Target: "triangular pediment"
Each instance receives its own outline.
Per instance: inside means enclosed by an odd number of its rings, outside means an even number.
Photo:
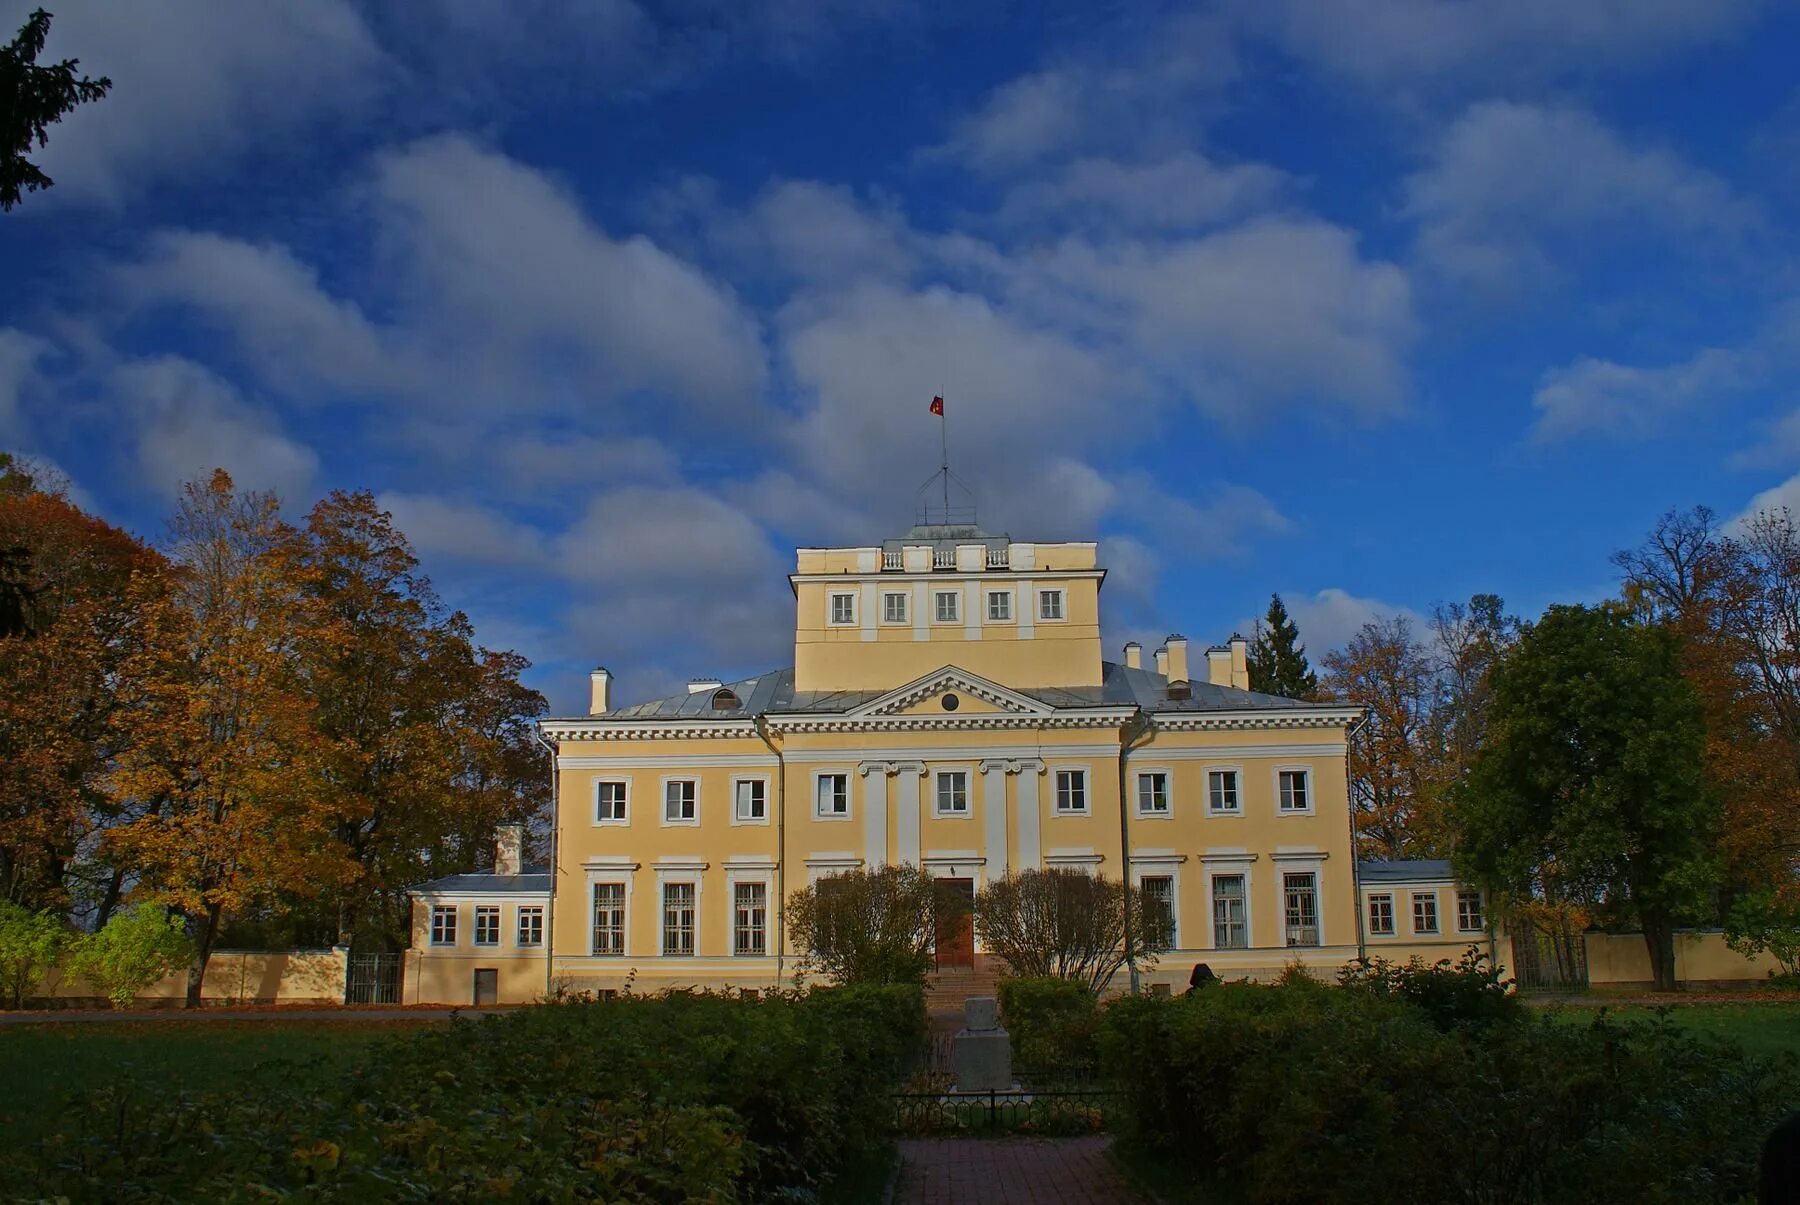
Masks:
[[[893,716],[923,713],[942,714],[944,696],[954,694],[958,700],[957,712],[972,714],[1047,714],[1055,710],[1049,705],[978,675],[953,666],[946,666],[908,684],[890,691],[847,712],[849,716],[866,717]]]

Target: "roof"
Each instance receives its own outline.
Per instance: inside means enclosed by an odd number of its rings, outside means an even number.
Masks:
[[[1362,883],[1411,882],[1456,879],[1450,860],[1445,859],[1363,861],[1358,864],[1359,877]]]
[[[409,889],[415,894],[477,895],[483,894],[508,895],[539,893],[548,894],[551,888],[551,877],[546,866],[534,866],[517,875],[503,876],[490,873],[464,873],[450,875],[421,884]]]
[[[1317,708],[1319,704],[1192,680],[1187,698],[1170,699],[1167,676],[1113,662],[1104,662],[1102,684],[1097,687],[1008,687],[1056,708],[1084,708],[1102,706],[1137,706],[1151,712],[1177,713]],[[626,706],[606,713],[606,720],[744,719],[764,715],[796,713],[835,713],[848,711],[890,693],[891,689],[861,691],[799,692],[794,689],[794,669],[787,667],[722,685],[738,698],[736,707],[717,708],[712,704],[717,690],[706,689]],[[591,721],[595,716],[565,717],[576,722]],[[1330,704],[1329,709],[1342,710],[1342,704]]]

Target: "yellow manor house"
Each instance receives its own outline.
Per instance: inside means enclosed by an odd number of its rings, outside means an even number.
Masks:
[[[1480,894],[1457,887],[1445,863],[1354,863],[1346,754],[1358,707],[1303,702],[1249,691],[1244,638],[1191,653],[1186,637],[1171,634],[1146,665],[1135,642],[1114,663],[1101,652],[1100,592],[1105,576],[1095,542],[1026,543],[960,525],[924,525],[879,546],[800,549],[790,582],[795,600],[794,665],[740,681],[695,680],[681,696],[617,708],[608,670],[593,671],[590,715],[542,722],[558,768],[550,868],[520,866],[518,832],[503,833],[493,874],[456,875],[417,888],[404,994],[409,1004],[527,1001],[559,990],[604,992],[698,986],[762,989],[794,981],[801,955],[784,940],[783,901],[798,887],[853,868],[907,862],[969,894],[1008,872],[1057,866],[1132,880],[1172,920],[1173,943],[1142,976],[1145,984],[1183,987],[1199,961],[1223,977],[1269,977],[1296,961],[1326,976],[1360,953],[1452,957],[1473,941],[1492,949]],[[939,933],[939,968],[977,967],[984,955],[967,926]]]

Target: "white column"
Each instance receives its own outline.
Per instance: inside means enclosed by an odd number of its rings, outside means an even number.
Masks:
[[[887,815],[888,773],[887,764],[882,762],[864,762],[857,767],[865,782],[864,804],[865,842],[864,854],[865,864],[871,870],[887,864]]]
[[[897,824],[895,858],[896,863],[917,866],[921,864],[921,794],[925,780],[925,768],[921,762],[898,766],[900,781],[896,783],[896,812]],[[910,783],[904,780],[910,775],[915,780]]]
[[[1021,871],[1041,869],[1041,855],[1039,782],[1045,771],[1044,762],[1037,760],[1020,761],[1017,808],[1019,853],[1018,866]]]
[[[874,642],[877,638],[877,625],[879,617],[879,585],[874,582],[863,583],[859,614],[861,639],[865,642]]]
[[[1008,763],[1001,760],[987,760],[980,763],[979,768],[983,776],[983,818],[987,880],[991,881],[1005,877],[1008,871],[1007,829],[1005,804]]]
[[[930,637],[930,627],[931,617],[927,609],[929,601],[929,591],[925,582],[916,582],[913,588],[913,639],[917,642],[928,641]]]
[[[1033,580],[1018,581],[1015,603],[1015,608],[1018,639],[1034,639],[1037,602]],[[1015,560],[1014,567],[1020,568]]]

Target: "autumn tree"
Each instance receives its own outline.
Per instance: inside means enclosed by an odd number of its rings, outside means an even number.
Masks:
[[[110,833],[109,853],[136,874],[147,899],[166,904],[185,920],[195,945],[186,993],[190,1007],[199,1003],[201,982],[224,918],[279,894],[306,896],[343,879],[346,870],[329,844],[329,813],[317,796],[317,765],[324,754],[298,652],[319,621],[293,570],[295,531],[282,521],[273,495],[239,491],[221,469],[207,483],[186,485],[170,528],[169,555],[176,568],[174,589],[136,599],[152,631],[135,657],[117,727],[130,733],[109,780],[115,798],[142,806],[140,817]]]
[[[1452,796],[1459,872],[1512,899],[1588,905],[1642,928],[1657,988],[1674,987],[1673,926],[1708,907],[1717,872],[1713,843],[1718,809],[1703,775],[1703,722],[1700,701],[1682,673],[1679,643],[1669,630],[1635,621],[1622,607],[1554,607],[1524,634],[1493,675],[1489,726],[1483,746]]]
[[[1024,976],[1053,977],[1074,980],[1096,993],[1103,992],[1122,967],[1155,965],[1155,950],[1167,948],[1172,939],[1166,912],[1159,911],[1139,888],[1111,879],[1066,868],[1024,871],[988,882],[979,893],[975,907],[975,925],[985,949],[1003,959],[1012,973]],[[1127,906],[1137,922],[1127,924]]]
[[[1256,625],[1248,652],[1249,685],[1251,690],[1296,699],[1312,699],[1318,691],[1318,679],[1308,663],[1304,644],[1299,643],[1298,627],[1291,618],[1279,594],[1272,594],[1266,614]]]
[[[49,34],[52,16],[41,8],[32,12],[12,42],[0,48],[0,211],[9,211],[21,200],[22,192],[50,188],[54,182],[26,156],[48,144],[48,127],[81,104],[102,99],[111,88],[111,80],[77,75],[78,60],[70,59],[53,64],[37,64]]]
[[[790,894],[785,908],[790,939],[803,953],[803,965],[816,970],[835,983],[922,983],[931,968],[942,899],[931,876],[916,865],[885,865],[871,870],[857,869],[825,877]]]
[[[162,557],[128,534],[80,510],[51,476],[0,454],[0,897],[33,909],[95,906],[102,925],[119,898],[118,872],[90,858],[98,835],[123,817],[103,782],[124,733],[112,725],[121,679],[145,631],[135,599],[158,589],[166,571]]]
[[[1365,624],[1343,647],[1324,657],[1326,696],[1366,707],[1367,717],[1353,732],[1350,743],[1350,767],[1359,857],[1404,858],[1434,854],[1445,841],[1437,807],[1442,749],[1436,742],[1439,726],[1434,717],[1436,682],[1429,651],[1416,639],[1411,622],[1402,615]]]

